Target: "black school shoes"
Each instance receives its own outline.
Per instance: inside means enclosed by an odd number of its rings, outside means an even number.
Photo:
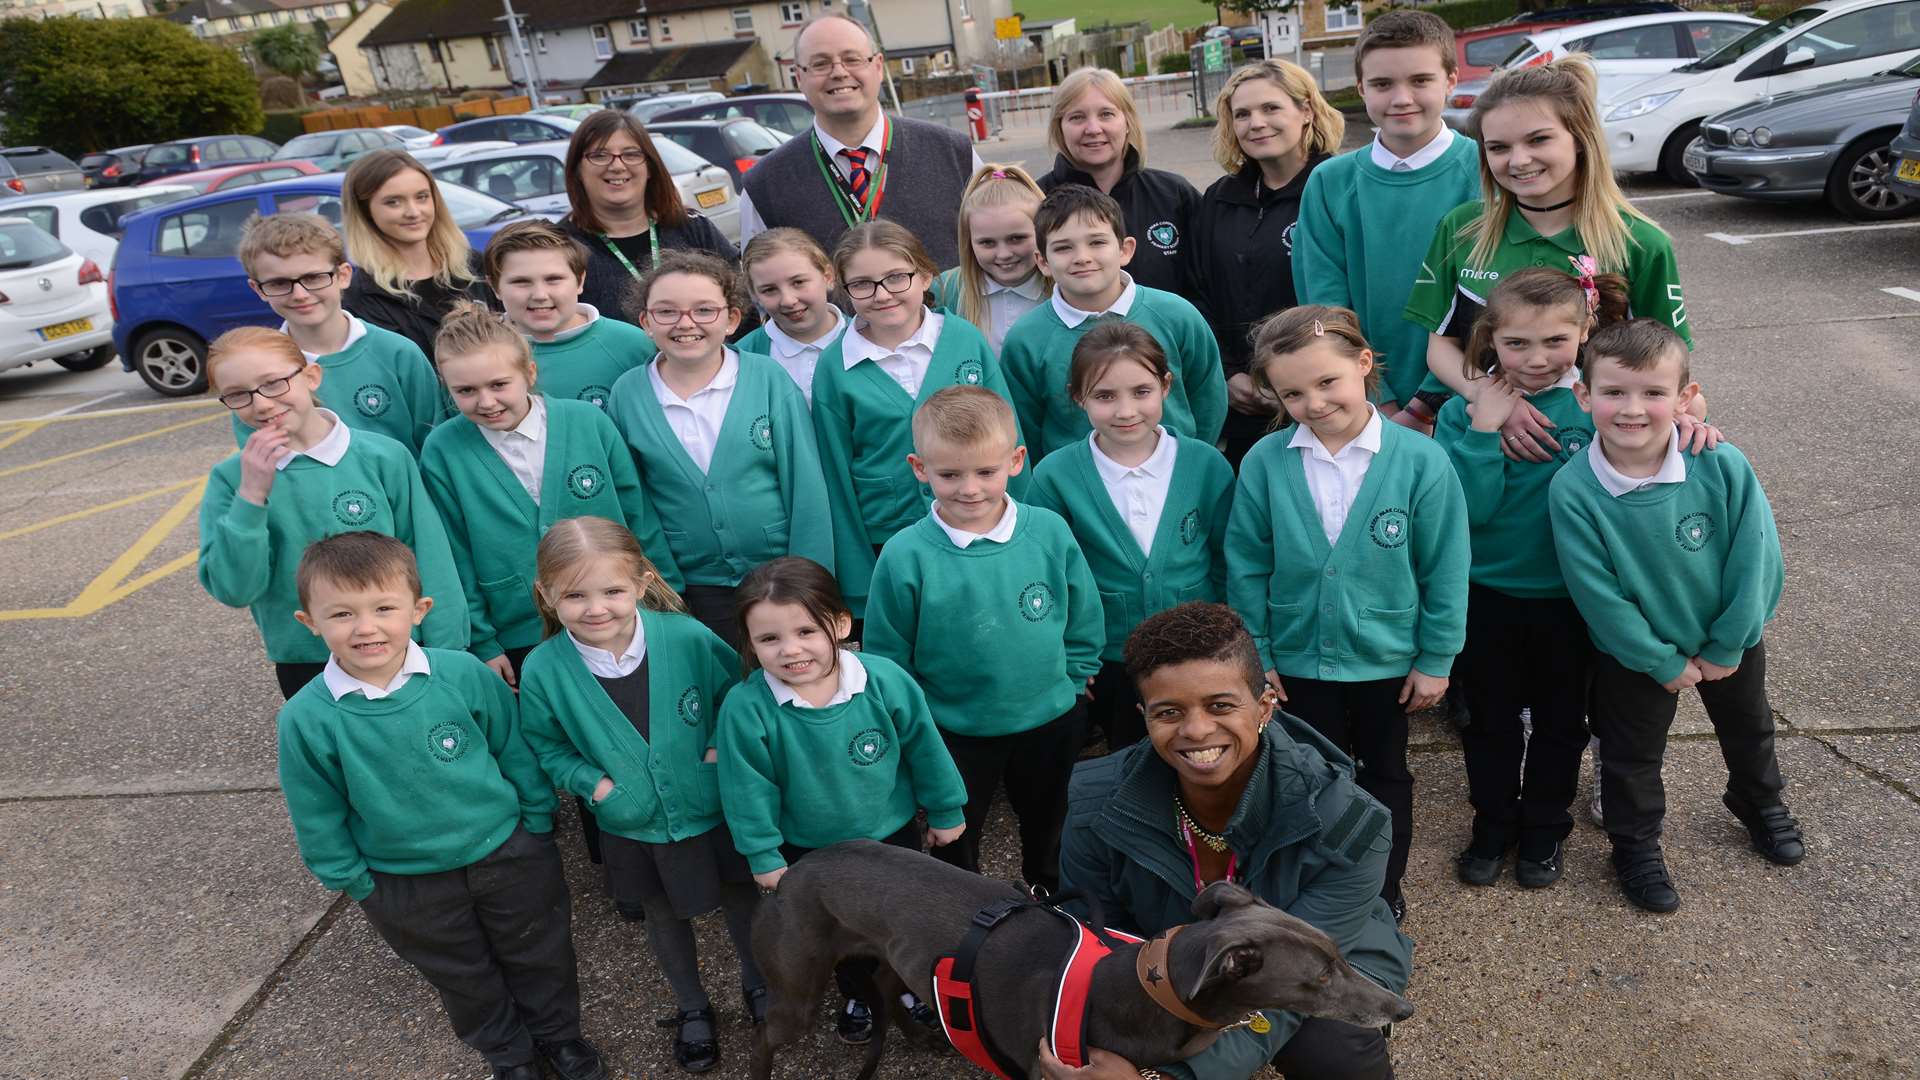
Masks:
[[[1790,814],[1785,806],[1780,804],[1758,810],[1748,810],[1734,799],[1731,794],[1723,794],[1723,803],[1749,831],[1753,847],[1769,861],[1782,866],[1796,865],[1804,859],[1806,853],[1803,837],[1796,820]]]
[[[581,1038],[555,1042],[535,1041],[536,1049],[555,1073],[565,1080],[607,1080],[608,1074],[600,1054],[591,1044]]]
[[[1674,887],[1659,844],[1653,843],[1630,848],[1617,845],[1612,854],[1613,865],[1626,898],[1637,907],[1653,913],[1666,913],[1676,910],[1680,904],[1680,897]]]

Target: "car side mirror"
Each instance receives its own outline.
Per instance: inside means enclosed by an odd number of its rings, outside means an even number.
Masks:
[[[1811,66],[1816,61],[1816,53],[1810,48],[1805,46],[1791,50],[1787,53],[1776,70],[1784,72]]]

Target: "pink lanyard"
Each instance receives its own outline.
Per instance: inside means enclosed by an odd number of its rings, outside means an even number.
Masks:
[[[1196,894],[1204,890],[1206,883],[1202,879],[1198,852],[1194,837],[1184,820],[1179,820],[1180,831],[1188,849],[1193,868]],[[1229,851],[1229,856],[1226,873],[1224,880],[1233,881],[1237,862],[1237,855]]]

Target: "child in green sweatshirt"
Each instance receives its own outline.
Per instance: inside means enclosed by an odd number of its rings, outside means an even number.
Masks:
[[[966,835],[934,852],[942,860],[977,872],[979,830],[1002,779],[1019,825],[1025,881],[1054,886],[1067,779],[1084,741],[1086,714],[1083,691],[1099,669],[1104,630],[1099,588],[1063,519],[1043,507],[1018,505],[1006,495],[1007,480],[1024,465],[1025,449],[1017,443],[1013,410],[1002,397],[982,387],[953,386],[933,394],[914,416],[914,473],[935,495],[932,513],[888,540],[875,566],[865,628],[864,651],[894,661],[918,682],[966,787]]]
[[[738,596],[742,636],[750,644],[745,682],[725,700],[718,729],[720,794],[733,839],[763,888],[775,889],[790,864],[819,848],[847,840],[868,839],[919,851],[923,845],[916,811],[926,809],[933,847],[949,845],[964,833],[966,789],[930,715],[923,691],[897,664],[871,652],[861,655],[840,647],[854,623],[832,575],[812,561],[786,556],[759,567],[742,582]],[[857,996],[861,972],[875,969],[872,960],[839,964],[835,975],[844,998],[842,1024],[852,1030],[871,1025],[871,1007]]]
[[[261,327],[241,327],[220,336],[209,349],[207,368],[211,390],[252,432],[240,450],[211,469],[200,508],[198,576],[203,587],[223,605],[250,608],[284,696],[290,697],[321,672],[328,651],[296,622],[295,571],[308,544],[341,531],[369,529],[391,534],[414,549],[424,570],[426,593],[436,602],[422,624],[425,643],[437,648],[464,649],[468,642],[467,607],[442,522],[426,492],[412,454],[400,443],[372,431],[355,431],[317,401],[324,373],[287,334]]]
[[[644,915],[650,946],[677,999],[673,1056],[688,1071],[705,1071],[719,1060],[711,1003],[701,983],[691,919],[720,908],[739,959],[744,1000],[755,1024],[764,1019],[767,990],[751,954],[750,931],[759,892],[722,819],[714,744],[716,715],[736,680],[738,656],[685,610],[626,528],[602,517],[576,517],[556,523],[539,543],[537,591],[546,640],[527,656],[519,690],[526,738],[554,784],[589,801],[600,827],[599,842],[616,908],[633,919]]]
[[[660,518],[671,554],[686,582],[685,597],[693,615],[732,645],[738,642],[731,594],[751,568],[780,555],[799,555],[833,566],[833,534],[829,499],[807,404],[791,379],[764,355],[735,352],[724,344],[742,318],[738,273],[716,257],[691,251],[667,250],[635,288],[635,311],[661,351],[655,361],[622,377],[615,386],[609,412],[634,455],[643,487]]]
[[[510,322],[531,342],[532,354],[542,370],[542,393],[549,399],[578,399],[605,410],[614,383],[628,371],[644,366],[658,351],[651,338],[635,325],[602,315],[594,306],[580,302],[589,256],[580,243],[544,219],[532,219],[507,225],[492,237],[483,253],[483,269]]]
[[[1767,498],[1745,457],[1728,443],[1695,457],[1684,453],[1676,418],[1698,391],[1689,378],[1686,342],[1661,320],[1636,319],[1604,328],[1592,335],[1577,395],[1592,417],[1596,440],[1555,475],[1548,494],[1555,549],[1568,588],[1599,651],[1589,709],[1601,746],[1605,825],[1613,844],[1613,864],[1627,899],[1647,911],[1672,911],[1679,903],[1659,844],[1666,803],[1660,768],[1679,690],[1697,688],[1729,768],[1724,804],[1748,829],[1754,848],[1777,865],[1795,865],[1805,856],[1803,837],[1780,796],[1784,786],[1774,747],[1774,720],[1766,695],[1764,630],[1783,591],[1783,566],[1778,534]]]
[[[420,648],[409,636],[435,605],[422,591],[418,565],[408,546],[385,534],[357,530],[316,541],[299,564],[299,619],[332,653],[321,674],[292,697],[278,715],[279,775],[302,858],[326,888],[347,892],[394,951],[437,988],[456,1036],[486,1057],[495,1077],[537,1077],[541,1058],[567,1078],[606,1077],[598,1052],[581,1038],[578,978],[570,930],[570,901],[553,832],[554,792],[517,728],[517,705],[508,686],[465,652]]]
[[[1353,311],[1305,304],[1271,317],[1256,330],[1252,372],[1285,408],[1294,428],[1266,436],[1243,460],[1226,540],[1229,601],[1251,628],[1283,704],[1358,763],[1357,782],[1392,813],[1394,839],[1381,894],[1401,919],[1407,906],[1400,887],[1411,839],[1413,780],[1407,764],[1408,716],[1441,700],[1464,638],[1469,553],[1464,498],[1447,456],[1432,440],[1385,420],[1369,400],[1377,391],[1378,371]]]

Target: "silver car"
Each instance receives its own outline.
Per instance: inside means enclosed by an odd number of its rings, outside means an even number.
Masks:
[[[51,148],[40,146],[0,147],[0,197],[18,194],[35,194],[52,191],[82,190],[87,186],[84,173],[75,162]]]
[[[472,154],[452,162],[428,166],[435,177],[464,185],[533,212],[557,217],[571,210],[565,183],[565,159],[569,142],[557,140],[506,147]],[[740,211],[737,191],[727,170],[662,137],[653,141],[672,177],[686,207],[708,218],[730,242],[739,243]]]
[[[1709,117],[1702,125],[1702,135],[1688,146],[1682,161],[1703,187],[1725,194],[1767,201],[1824,200],[1842,215],[1859,220],[1882,220],[1903,216],[1920,208],[1920,202],[1891,184],[1895,155],[1889,144],[1905,122],[1920,85],[1920,59],[1889,71],[1762,99]]]

